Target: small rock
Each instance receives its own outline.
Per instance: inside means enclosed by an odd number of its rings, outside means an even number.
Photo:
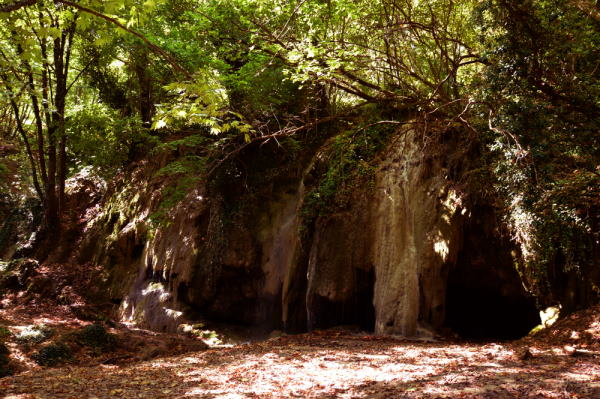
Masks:
[[[515,356],[516,356],[518,360],[522,360],[522,361],[531,359],[534,357],[532,353],[531,352],[529,347],[525,347],[515,352]]]
[[[576,356],[577,350],[575,347],[567,345],[566,344],[563,348],[564,352],[569,356],[573,357]]]

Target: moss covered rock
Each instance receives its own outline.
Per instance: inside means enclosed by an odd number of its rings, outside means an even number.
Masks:
[[[43,347],[38,351],[32,355],[32,359],[38,364],[44,366],[54,366],[58,364],[66,362],[72,358],[72,353],[70,348],[64,343],[59,342],[57,343],[53,343]]]

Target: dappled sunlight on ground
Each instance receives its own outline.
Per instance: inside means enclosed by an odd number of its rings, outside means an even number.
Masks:
[[[509,397],[532,398],[600,398],[600,363],[596,356],[572,357],[561,351],[531,348],[532,358],[522,361],[514,354],[519,348],[510,345],[492,344],[483,345],[415,342],[338,332],[326,332],[281,337],[258,343],[191,353],[121,366],[76,367],[35,371],[0,380],[0,392],[6,392],[4,398],[20,398],[179,398],[391,398],[505,398]]]
[[[112,330],[127,347],[124,353],[116,352],[104,356],[77,359],[81,366],[67,364],[60,368],[44,369],[30,363],[22,346],[9,343],[12,358],[25,366],[21,374],[0,379],[0,399],[40,399],[163,398],[186,399],[215,398],[547,398],[600,398],[600,334],[599,307],[571,316],[533,337],[507,343],[424,342],[330,330],[292,336],[284,336],[261,342],[196,351],[180,338],[136,329],[126,325]],[[39,308],[23,307],[16,300],[12,306],[0,309],[0,318],[13,334],[26,325],[43,323],[56,329],[58,333],[90,324],[72,317],[68,310],[55,306],[50,313],[41,302]],[[171,340],[162,353],[154,355],[155,348]],[[138,353],[157,357],[148,359]]]

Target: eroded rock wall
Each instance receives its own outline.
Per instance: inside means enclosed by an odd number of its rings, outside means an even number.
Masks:
[[[416,133],[411,129],[389,148],[377,175],[371,218],[374,224],[373,244],[372,248],[376,279],[374,294],[376,317],[375,331],[379,333],[413,336],[419,333],[418,328],[438,327],[443,323],[447,272],[455,261],[460,245],[462,225],[461,200],[457,193],[450,186],[444,157],[440,157],[427,161],[417,141]]]
[[[407,125],[393,135],[387,148],[379,154],[369,183],[355,189],[346,205],[320,215],[310,226],[303,224],[302,211],[307,194],[319,178],[316,164],[326,162],[327,144],[269,180],[255,182],[253,200],[244,197],[246,191],[235,188],[247,182],[234,180],[238,172],[225,173],[225,185],[208,187],[200,180],[172,212],[168,223],[155,227],[148,219],[159,208],[161,191],[171,182],[156,178],[154,172],[168,161],[157,159],[154,166],[141,166],[113,187],[87,232],[80,252],[81,260],[103,265],[111,301],[120,304],[120,318],[150,328],[173,331],[184,320],[203,318],[265,329],[286,329],[292,331],[352,324],[377,333],[426,337],[445,323],[448,275],[464,251],[464,233],[472,211],[466,203],[465,193],[457,188],[455,178],[461,171],[461,154],[456,141],[440,139],[436,150],[424,149],[423,134]],[[490,268],[496,267],[492,250],[483,257]],[[247,200],[250,207],[231,206]],[[509,251],[508,246],[499,245],[497,251]]]

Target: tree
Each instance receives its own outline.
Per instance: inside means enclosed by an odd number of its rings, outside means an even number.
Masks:
[[[65,116],[70,90],[88,66],[76,53],[76,48],[86,36],[80,34],[90,27],[93,18],[102,20],[133,35],[162,57],[187,78],[191,78],[191,74],[177,63],[172,56],[154,44],[141,34],[127,26],[127,22],[115,16],[108,16],[105,12],[116,12],[130,6],[130,17],[138,21],[145,12],[136,1],[78,2],[50,1],[18,1],[0,6],[0,18],[4,19],[0,31],[0,41],[4,44],[0,53],[0,76],[16,127],[30,164],[32,185],[44,204],[46,228],[56,231],[60,231],[60,216],[65,207],[65,183],[67,176],[67,134]],[[139,104],[143,122],[148,124],[151,117],[151,105],[146,93],[140,92],[140,98],[146,98]],[[106,26],[96,25],[96,40],[114,31]],[[147,89],[147,79],[143,68],[137,67],[136,72],[142,88]],[[74,57],[80,69],[77,74],[73,73]],[[153,9],[153,2],[145,2],[146,11]],[[35,138],[31,137],[31,128],[33,128]],[[97,5],[103,12],[94,10]],[[29,109],[32,114],[30,118],[27,114]]]
[[[600,220],[600,134],[600,93],[598,53],[600,46],[600,24],[591,9],[581,10],[589,2],[545,0],[516,2],[501,0],[480,2],[477,14],[482,46],[481,51],[489,66],[475,90],[480,90],[482,133],[488,125],[490,130],[484,140],[488,146],[487,154],[491,160],[491,174],[496,180],[497,195],[504,201],[506,218],[523,253],[524,263],[521,272],[528,278],[530,288],[548,299],[551,292],[559,292],[567,279],[567,275],[575,276],[588,287],[580,292],[590,292],[594,282],[590,277],[598,266],[597,261]],[[570,309],[578,301],[583,304],[587,299],[570,297],[555,298],[549,300],[564,300],[563,305]]]
[[[1,32],[3,42],[8,45],[0,52],[2,71],[0,77],[7,93],[21,139],[26,149],[31,168],[33,183],[38,194],[45,204],[46,220],[49,227],[56,228],[59,222],[59,215],[64,205],[64,186],[67,172],[66,163],[65,109],[68,90],[68,79],[78,14],[42,5],[32,9],[16,11],[5,16]],[[31,106],[36,135],[36,144],[31,143],[22,113],[24,105]]]

